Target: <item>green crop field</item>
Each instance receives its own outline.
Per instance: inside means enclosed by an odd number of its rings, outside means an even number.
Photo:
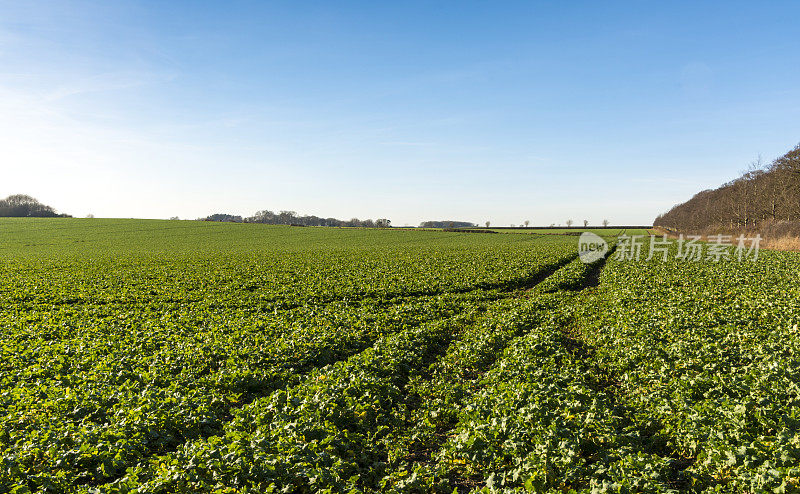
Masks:
[[[497,235],[415,230],[310,228],[180,221],[75,219],[1,219],[0,224],[0,492],[121,492],[125,493],[262,492],[454,492],[515,490],[537,492],[799,492],[800,467],[800,255],[762,251],[757,261],[692,262],[679,260],[624,261],[614,255],[587,266],[579,260],[575,235]]]

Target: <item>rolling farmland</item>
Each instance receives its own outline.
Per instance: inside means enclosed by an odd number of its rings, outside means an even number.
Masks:
[[[495,235],[387,229],[310,228],[158,220],[0,219],[0,315],[0,492],[462,492],[512,489],[534,492],[800,492],[800,255],[786,252],[761,252],[757,261],[688,262],[680,259],[627,261],[613,255],[588,266],[579,260],[575,235]],[[606,238],[613,245],[619,230]]]

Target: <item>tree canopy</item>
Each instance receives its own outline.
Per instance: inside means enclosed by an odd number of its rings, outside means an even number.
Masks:
[[[14,194],[0,201],[0,217],[67,217],[70,215],[62,214],[58,214],[54,208],[41,203],[36,199],[28,195],[20,194]]]

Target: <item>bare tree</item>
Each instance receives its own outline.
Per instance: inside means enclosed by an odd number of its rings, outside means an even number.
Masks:
[[[524,223],[525,227],[528,227],[530,223],[530,220],[525,220]]]
[[[490,221],[486,221],[485,223],[485,227],[488,228],[490,227]]]
[[[584,219],[586,220],[583,220],[583,225],[585,229],[588,225],[588,220]]]
[[[573,220],[572,219],[568,219],[566,222],[567,227],[571,227],[573,223]]]
[[[607,227],[609,224],[609,220],[607,219],[603,219],[602,223],[604,227]]]

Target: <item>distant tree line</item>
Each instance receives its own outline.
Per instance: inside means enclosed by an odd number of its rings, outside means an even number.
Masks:
[[[49,206],[42,204],[36,199],[30,196],[22,194],[11,195],[0,201],[0,217],[71,217],[70,215],[64,214],[58,214],[55,209]]]
[[[362,220],[355,218],[348,220],[341,220],[334,218],[322,218],[314,215],[300,216],[294,211],[288,211],[284,210],[277,213],[267,210],[263,210],[256,213],[252,216],[243,218],[239,216],[221,213],[213,214],[205,218],[200,219],[204,221],[212,221],[246,223],[256,223],[276,225],[313,226],[344,227],[354,227],[383,228],[391,226],[391,220],[383,218],[374,220],[370,219]]]
[[[224,222],[229,222],[240,223],[244,222],[242,216],[237,215],[233,215],[222,213],[217,213],[208,216],[204,218],[200,218],[201,221]]]
[[[685,203],[679,204],[655,219],[654,226],[660,226],[683,231],[697,231],[715,228],[735,230],[760,228],[780,222],[793,222],[800,221],[800,144],[765,167],[760,161],[754,163],[739,177],[715,189],[701,191]]]
[[[420,223],[419,227],[424,228],[462,228],[473,227],[477,226],[475,223],[462,221],[444,220],[440,220],[438,221],[424,221]]]

